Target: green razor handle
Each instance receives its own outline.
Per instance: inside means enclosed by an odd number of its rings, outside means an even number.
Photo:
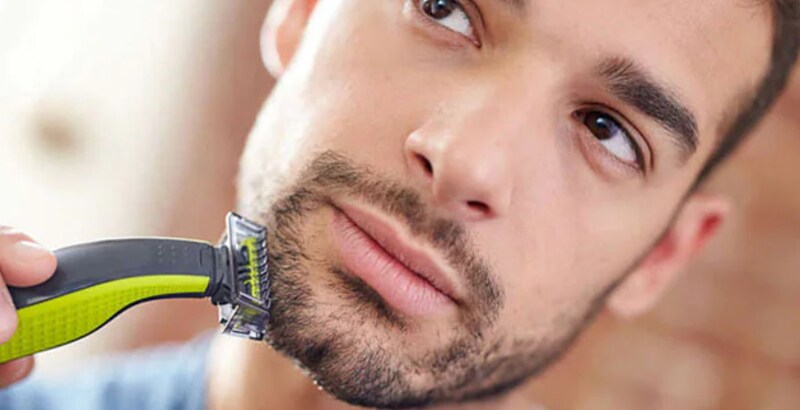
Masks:
[[[139,303],[162,298],[211,298],[212,303],[220,306],[220,321],[225,326],[222,332],[258,340],[265,338],[269,305],[269,281],[267,273],[266,234],[265,229],[231,212],[228,217],[228,230],[222,245],[216,247],[208,243],[185,240],[154,238],[108,240],[68,247],[55,251],[59,267],[49,280],[37,286],[25,288],[9,287],[18,315],[17,330],[9,341],[0,345],[0,364],[9,361],[76,341],[94,332],[126,309]]]

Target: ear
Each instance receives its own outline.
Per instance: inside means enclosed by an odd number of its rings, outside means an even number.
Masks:
[[[610,296],[607,302],[609,309],[617,315],[628,318],[638,316],[652,308],[687,265],[717,231],[729,213],[730,205],[727,199],[710,194],[694,193],[684,204],[669,229],[636,269],[618,287]]]
[[[265,66],[273,77],[279,78],[289,64],[299,45],[311,14],[318,0],[274,0],[261,30],[260,43],[262,59]]]

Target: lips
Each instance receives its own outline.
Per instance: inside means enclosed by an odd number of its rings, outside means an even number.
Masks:
[[[338,250],[347,271],[362,280],[373,289],[395,310],[413,316],[427,316],[443,314],[456,308],[461,299],[459,290],[455,284],[453,272],[441,257],[416,243],[407,230],[380,214],[352,204],[335,204],[331,230],[333,241]]]

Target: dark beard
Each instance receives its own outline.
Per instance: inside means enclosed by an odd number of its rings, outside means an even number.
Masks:
[[[579,314],[564,319],[556,333],[536,340],[522,340],[499,337],[489,341],[486,336],[504,305],[504,294],[485,263],[472,252],[468,235],[461,225],[453,221],[437,218],[429,212],[417,193],[399,184],[379,178],[369,170],[357,167],[341,155],[327,151],[310,163],[293,186],[278,199],[250,205],[270,210],[262,216],[269,229],[270,269],[273,296],[269,340],[275,349],[292,358],[323,388],[341,400],[360,406],[397,409],[419,407],[436,404],[493,398],[519,385],[560,356],[599,309],[610,288],[594,300]],[[358,279],[343,272],[340,266],[329,266],[325,276],[327,289],[334,292],[344,304],[325,311],[319,309],[308,280],[312,258],[305,251],[303,228],[308,216],[331,205],[329,197],[343,195],[364,200],[406,223],[413,233],[434,245],[463,276],[469,295],[461,309],[459,322],[453,326],[458,335],[448,345],[419,357],[409,357],[401,351],[391,352],[377,340],[369,340],[351,330],[353,322],[374,324],[377,330],[384,328],[402,331],[407,325],[403,318],[386,305],[377,293]],[[414,386],[409,380],[410,375],[425,375],[430,382],[428,386]]]

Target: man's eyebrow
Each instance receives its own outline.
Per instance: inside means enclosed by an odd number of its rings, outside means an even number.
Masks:
[[[696,118],[686,105],[679,100],[677,94],[654,79],[647,71],[635,64],[632,60],[622,57],[612,57],[604,60],[596,66],[595,71],[614,95],[625,103],[629,104],[642,113],[652,118],[672,133],[672,141],[677,144],[681,151],[681,162],[685,162],[697,149],[698,141],[698,128]]]

